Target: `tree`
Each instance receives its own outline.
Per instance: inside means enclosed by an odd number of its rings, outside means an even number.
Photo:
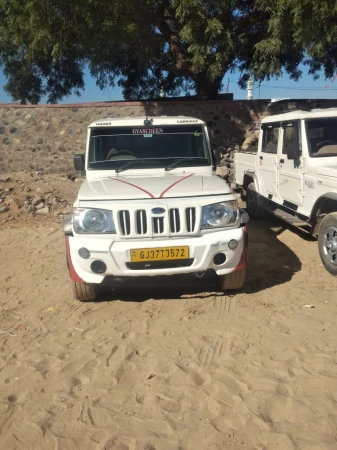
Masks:
[[[267,26],[264,12],[256,11],[253,0],[138,0],[71,0],[0,0],[0,63],[8,80],[5,88],[17,101],[37,103],[42,95],[48,95],[48,101],[54,103],[73,92],[78,93],[84,87],[83,76],[87,66],[100,87],[114,86],[117,80],[123,91],[125,98],[149,98],[157,96],[161,87],[170,95],[194,90],[201,98],[214,98],[219,91],[224,74],[239,64],[245,71],[248,67],[247,61],[253,55],[253,44],[262,38]]]
[[[279,75],[283,67],[295,78],[301,75],[297,67],[304,58],[310,58],[310,68],[314,73],[320,67],[331,67],[331,61],[324,55],[325,47],[310,54],[310,30],[306,28],[293,39],[291,34],[298,32],[297,27],[306,8],[298,8],[298,3],[314,4],[314,0],[301,1],[296,0],[190,0],[45,0],[0,0],[0,64],[8,81],[5,88],[16,101],[37,103],[46,94],[49,102],[53,103],[74,92],[79,94],[84,87],[83,74],[88,68],[101,88],[114,87],[116,83],[123,88],[123,94],[126,99],[155,98],[163,88],[169,96],[195,91],[199,98],[216,98],[225,74],[237,68],[241,72],[240,82],[243,86],[251,71],[259,81],[274,74]],[[325,29],[321,25],[316,31],[317,42],[321,42],[318,31]],[[322,0],[319,4],[328,4],[328,0]],[[336,41],[331,31],[331,43]]]
[[[268,36],[256,44],[254,57],[250,67],[257,80],[267,78],[271,75],[279,76],[284,68],[290,74],[293,79],[298,80],[302,74],[298,67],[301,62],[308,66],[309,72],[316,78],[322,69],[326,78],[332,77],[337,72],[337,2],[329,0],[260,0],[259,10],[270,16],[268,27]]]

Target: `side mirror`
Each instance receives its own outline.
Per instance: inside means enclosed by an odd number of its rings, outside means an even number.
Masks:
[[[221,159],[221,153],[218,151],[212,150],[213,162],[213,163],[215,167],[220,165]]]
[[[74,166],[77,171],[79,171],[83,172],[85,169],[85,161],[84,154],[75,154],[74,157]]]
[[[62,224],[62,228],[65,235],[68,236],[72,235],[72,214],[69,214],[64,220]]]
[[[241,224],[244,225],[248,223],[249,221],[249,216],[247,212],[242,209],[240,209],[241,219]]]

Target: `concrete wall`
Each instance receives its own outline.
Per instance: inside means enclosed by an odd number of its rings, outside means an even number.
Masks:
[[[165,101],[153,102],[120,102],[62,105],[27,105],[7,104],[0,105],[0,173],[29,170],[39,170],[51,173],[59,173],[73,171],[72,159],[74,154],[84,152],[86,139],[87,125],[100,118],[110,117],[143,116],[147,113],[151,115],[179,115],[192,116],[202,119],[208,124],[212,145],[217,146],[231,147],[242,144],[245,138],[260,120],[261,116],[266,114],[268,100],[254,101],[233,101],[227,100],[209,101],[187,100],[181,101],[165,99]],[[332,101],[330,106],[337,106],[337,101]]]

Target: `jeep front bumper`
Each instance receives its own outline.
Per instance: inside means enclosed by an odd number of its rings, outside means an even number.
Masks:
[[[115,240],[115,235],[103,236],[72,236],[66,235],[66,241],[68,265],[71,277],[76,281],[91,283],[101,283],[106,276],[124,277],[169,275],[196,272],[203,272],[211,268],[219,275],[225,275],[243,267],[245,261],[246,243],[246,226],[234,229],[215,230],[196,237],[168,239],[130,240]],[[189,250],[188,260],[182,260],[137,264],[131,263],[131,251],[143,248],[152,249],[188,246]],[[91,266],[94,261],[102,261],[106,267],[106,271],[102,274],[94,273]],[[84,248],[88,250],[90,256],[86,258],[79,256],[79,250]],[[233,240],[237,240],[237,247],[233,250],[229,248],[228,243]],[[225,257],[213,258],[220,253]],[[222,264],[216,264],[217,260],[222,260]]]

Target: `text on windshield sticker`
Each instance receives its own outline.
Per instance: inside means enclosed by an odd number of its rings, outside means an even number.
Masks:
[[[163,128],[146,128],[148,129],[140,128],[135,128],[137,129],[133,129],[132,132],[134,134],[158,134],[163,133]]]

